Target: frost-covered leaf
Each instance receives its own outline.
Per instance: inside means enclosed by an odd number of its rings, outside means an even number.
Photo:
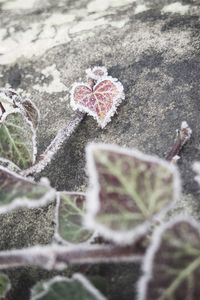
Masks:
[[[9,290],[11,286],[10,283],[9,279],[5,274],[1,273],[0,274],[0,299],[5,299],[4,296],[5,298],[6,294]]]
[[[170,150],[166,156],[166,160],[171,161],[171,162],[176,164],[177,162],[180,158],[179,154],[183,147],[190,139],[192,134],[192,130],[191,129],[186,121],[181,122],[181,126],[180,130],[176,130],[176,138],[173,145]]]
[[[71,105],[73,109],[77,109],[83,112],[87,113],[95,118],[100,126],[104,128],[111,119],[115,112],[118,106],[124,98],[123,87],[121,83],[116,79],[109,76],[104,76],[102,77],[97,74],[91,78],[92,76],[91,74],[87,84],[83,83],[74,83],[71,93]],[[97,67],[96,71],[98,74],[99,70]],[[90,70],[90,74],[94,72]],[[95,76],[98,78],[95,80]]]
[[[39,113],[36,107],[33,103],[33,102],[27,99],[25,99],[21,104],[21,108],[23,111],[26,118],[26,119],[33,128],[36,129],[38,125],[39,117]]]
[[[162,228],[160,228],[155,232],[152,243],[146,255],[143,268],[144,272],[144,275],[139,283],[138,290],[138,300],[197,300],[200,296],[200,287],[199,283],[200,277],[200,232],[199,225],[194,220],[181,218],[179,217],[176,221],[170,222]]]
[[[31,300],[88,300],[105,300],[105,297],[88,281],[85,277],[80,274],[74,274],[72,278],[68,279],[64,277],[57,276],[50,280],[50,281],[37,284],[32,290]]]
[[[10,89],[0,89],[0,122],[3,122],[9,114],[20,112],[20,107],[19,109],[18,102],[19,104],[21,100],[19,96],[14,90]]]
[[[35,161],[36,156],[37,152],[36,141],[36,129],[38,124],[39,114],[37,109],[33,103],[29,100],[21,98],[14,90],[10,89],[0,89],[0,152],[0,156],[6,159],[10,160],[20,168],[26,168],[32,165]]]
[[[92,233],[85,228],[83,224],[83,217],[85,213],[85,195],[81,193],[60,192],[58,195],[56,213],[56,219],[57,231],[54,237],[59,240],[66,241],[70,243],[79,243],[87,241],[91,237]]]
[[[40,183],[36,183],[17,174],[1,166],[0,167],[0,213],[5,213],[15,208],[24,206],[29,207],[36,207],[40,206],[45,205],[49,202],[55,200],[55,190],[49,186],[49,182],[44,178]]]
[[[23,99],[17,92],[12,89],[1,88],[0,91],[0,121],[1,123],[6,119],[9,114],[15,113],[19,113],[23,114],[32,125],[35,129],[37,127],[39,118],[39,112],[38,110],[31,100],[27,99]]]
[[[21,169],[11,161],[5,158],[1,157],[0,158],[0,166],[2,166],[8,169],[17,173],[20,173],[21,171]]]
[[[35,161],[36,153],[37,153],[36,149],[36,137],[32,130],[30,126],[25,120],[23,116],[19,113],[15,114],[10,114],[3,123],[0,124],[0,156],[11,161],[16,164],[19,168],[23,169],[28,167],[32,165]]]
[[[87,158],[90,181],[90,189],[87,196],[87,213],[85,221],[88,228],[92,228],[104,236],[112,239],[119,243],[124,242],[130,242],[146,232],[148,223],[165,212],[173,203],[178,196],[180,191],[180,187],[179,176],[175,166],[163,160],[150,156],[145,155],[138,151],[134,150],[129,150],[111,145],[93,144],[88,146],[87,151]]]

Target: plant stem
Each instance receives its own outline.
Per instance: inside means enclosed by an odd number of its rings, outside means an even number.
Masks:
[[[66,140],[69,139],[74,132],[76,130],[80,123],[83,119],[85,115],[84,113],[80,112],[76,112],[72,118],[72,120],[67,123],[64,127],[64,128],[60,129],[55,137],[47,148],[41,156],[37,163],[29,168],[21,172],[21,175],[26,176],[28,176],[36,174],[41,172],[48,164],[50,162]]]
[[[180,152],[185,143],[190,139],[192,132],[192,131],[188,125],[187,122],[183,121],[181,124],[181,129],[176,131],[178,132],[177,133],[175,141],[170,150],[166,156],[166,160],[176,163],[176,161],[180,158],[179,155]]]
[[[144,255],[145,251],[145,247],[136,245],[126,246],[104,245],[93,245],[61,246],[57,245],[43,246],[37,246],[25,249],[5,251],[0,252],[0,269],[5,269],[9,268],[27,266],[27,265],[40,267],[46,269],[61,269],[65,268],[69,264],[77,264],[96,263],[117,262],[121,261],[128,262],[140,262]]]

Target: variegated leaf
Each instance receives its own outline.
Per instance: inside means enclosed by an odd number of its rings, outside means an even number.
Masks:
[[[180,187],[179,176],[176,167],[166,161],[150,156],[145,155],[138,151],[134,150],[129,150],[111,145],[93,144],[87,147],[87,158],[91,189],[90,187],[87,197],[87,213],[85,221],[89,228],[95,229],[105,236],[111,238],[120,243],[130,241],[145,233],[150,222],[166,211],[173,203],[178,196],[180,191]]]

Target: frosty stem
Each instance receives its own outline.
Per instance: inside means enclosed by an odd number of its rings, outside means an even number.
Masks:
[[[118,261],[131,262],[129,261],[135,262],[139,261],[140,262],[144,255],[145,251],[144,247],[139,246],[137,245],[126,246],[104,245],[93,245],[61,246],[56,245],[46,246],[37,246],[30,248],[18,250],[4,251],[0,252],[0,269],[5,269],[9,268],[27,266],[27,265],[40,267],[46,269],[61,269],[65,268],[69,264],[80,264],[93,263],[120,262]]]
[[[173,145],[172,146],[170,150],[166,156],[166,160],[167,160],[171,162],[176,163],[179,158],[179,154],[182,149],[182,148],[186,142],[190,139],[192,132],[192,131],[188,125],[187,122],[183,121],[181,124],[181,129],[176,131],[177,135]]]
[[[48,164],[61,147],[66,140],[69,139],[74,132],[76,130],[80,123],[83,119],[85,115],[84,113],[77,111],[72,118],[63,128],[59,130],[57,134],[50,144],[41,156],[37,163],[29,168],[20,173],[24,176],[28,176],[36,174],[41,172]]]

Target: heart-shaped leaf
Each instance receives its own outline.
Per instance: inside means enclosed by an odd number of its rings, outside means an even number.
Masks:
[[[14,91],[10,89],[0,89],[0,138],[1,142],[0,147],[0,156],[4,159],[10,160],[20,168],[26,168],[32,165],[35,161],[36,156],[37,152],[36,141],[36,130],[38,123],[39,114],[37,109],[31,101],[26,99],[24,100]]]
[[[180,187],[179,176],[176,167],[166,161],[150,156],[145,155],[138,151],[134,150],[128,150],[116,146],[99,144],[90,144],[87,149],[87,160],[91,187],[87,195],[87,213],[85,219],[86,225],[104,236],[112,239],[116,242],[123,243],[131,242],[139,236],[145,233],[151,221],[164,213],[172,205],[179,194]]]
[[[139,283],[138,290],[138,300],[169,300],[174,299],[178,300],[199,299],[200,293],[200,287],[199,283],[200,275],[200,234],[199,225],[194,220],[181,218],[179,217],[178,219],[173,221],[158,229],[154,234],[152,243],[146,255],[143,268],[144,272],[144,275]]]
[[[64,277],[57,276],[50,280],[50,281],[37,284],[32,290],[32,295],[31,300],[88,300],[105,300],[105,298],[82,274],[74,274],[71,280]]]
[[[5,213],[19,207],[36,207],[40,206],[45,205],[50,202],[55,200],[56,193],[54,189],[49,186],[49,182],[45,179],[42,180],[41,183],[36,183],[17,174],[1,166],[0,167],[0,213]]]
[[[71,93],[71,105],[73,109],[77,109],[83,112],[85,112],[94,117],[103,129],[111,119],[115,112],[118,106],[124,98],[123,87],[121,83],[116,79],[109,76],[104,76],[96,75],[99,79],[96,81],[92,78],[90,78],[88,84],[80,83],[74,83]],[[97,68],[96,72],[99,70]]]
[[[85,213],[85,195],[81,193],[77,193],[73,192],[72,193],[66,192],[59,192],[57,198],[56,219],[57,231],[55,235],[55,238],[64,242],[75,243],[79,243],[87,241],[93,234],[85,228],[83,224],[83,217]]]

